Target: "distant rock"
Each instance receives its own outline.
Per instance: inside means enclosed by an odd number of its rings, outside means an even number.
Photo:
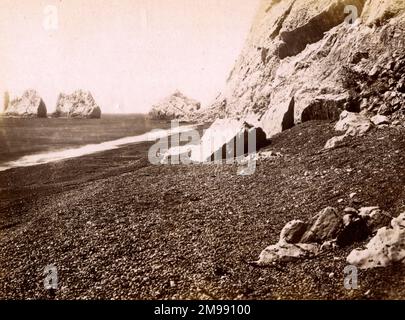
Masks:
[[[45,103],[39,95],[35,90],[26,90],[21,97],[18,97],[10,101],[7,106],[4,113],[5,116],[16,117],[32,117],[47,118],[47,109]]]
[[[357,249],[352,251],[347,258],[347,262],[352,265],[354,265],[362,269],[369,269],[379,267],[386,267],[399,262],[405,263],[405,211],[397,218],[391,220],[391,228],[385,227],[379,229],[377,233],[366,246],[364,250]]]
[[[179,91],[176,91],[175,93],[164,99],[157,104],[152,106],[152,108],[149,114],[149,118],[157,120],[170,120],[179,119],[187,121],[191,118],[193,113],[200,110],[201,105],[198,101],[191,99],[187,97]]]
[[[96,103],[93,97],[89,91],[78,90],[71,94],[60,94],[57,101],[56,110],[53,114],[54,117],[84,118],[96,118],[96,119],[101,117],[101,109]]]
[[[342,217],[334,207],[328,207],[324,209],[311,219],[309,229],[306,231],[301,240],[302,243],[322,243],[329,240],[335,239],[337,236],[339,231],[342,229],[343,225]]]

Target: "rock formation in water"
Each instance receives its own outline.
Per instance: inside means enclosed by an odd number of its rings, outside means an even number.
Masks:
[[[226,87],[213,105],[205,110],[205,118],[232,117],[243,117],[253,114],[261,123],[268,136],[290,128],[295,124],[314,119],[326,119],[337,120],[343,110],[363,113],[371,117],[376,114],[388,116],[392,120],[405,117],[405,54],[403,49],[405,45],[405,0],[263,0],[245,46],[228,79]]]
[[[200,109],[201,105],[198,101],[189,98],[177,90],[175,93],[164,99],[158,103],[154,105],[149,113],[149,118],[157,120],[171,120],[178,119],[187,121],[191,118],[193,114]]]
[[[78,90],[71,94],[60,94],[57,101],[56,110],[53,115],[55,117],[83,118],[101,118],[101,110],[95,101],[91,93],[87,91]]]
[[[10,102],[5,105],[4,115],[12,117],[32,117],[47,118],[47,109],[43,100],[35,90],[26,90],[21,97],[14,98]]]

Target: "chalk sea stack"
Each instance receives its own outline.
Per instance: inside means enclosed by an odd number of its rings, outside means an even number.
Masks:
[[[176,91],[175,93],[164,99],[158,103],[154,105],[149,113],[149,118],[156,120],[172,120],[176,119],[188,121],[196,111],[200,110],[201,105],[197,100],[191,99],[187,97],[179,91]]]
[[[47,118],[47,109],[45,103],[39,95],[35,90],[26,90],[21,97],[17,97],[6,103],[5,106],[4,115],[10,117],[29,117]],[[5,102],[8,98],[8,94],[5,98]]]
[[[53,117],[85,118],[97,119],[101,117],[101,108],[97,104],[94,99],[92,95],[89,91],[78,90],[71,94],[67,94],[61,93],[58,98],[56,107],[56,111],[53,113]]]

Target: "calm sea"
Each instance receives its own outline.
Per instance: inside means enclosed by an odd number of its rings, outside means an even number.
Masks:
[[[33,160],[39,163],[48,162],[46,158],[63,158],[67,155],[77,155],[95,152],[125,144],[145,141],[145,134],[155,129],[170,129],[170,123],[163,121],[148,120],[145,115],[133,115],[103,115],[101,119],[75,119],[53,118],[42,119],[38,118],[27,119],[15,118],[0,118],[0,167],[14,167],[20,165],[29,165]]]

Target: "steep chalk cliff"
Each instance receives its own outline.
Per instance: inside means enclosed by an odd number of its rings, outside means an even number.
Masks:
[[[354,111],[372,115],[379,113],[395,119],[405,117],[405,0],[263,0],[246,44],[228,79],[226,87],[212,106],[205,110],[205,118],[230,117],[257,117],[268,136],[289,128],[295,124],[314,119],[337,119],[342,110]]]

